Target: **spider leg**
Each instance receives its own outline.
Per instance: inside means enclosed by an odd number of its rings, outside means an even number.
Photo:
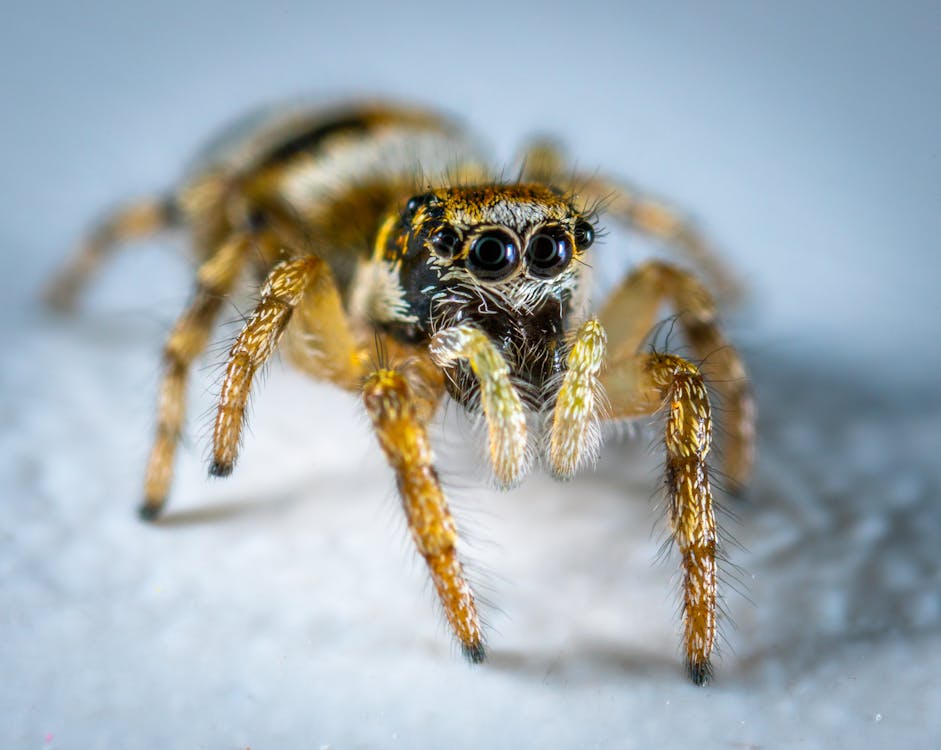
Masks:
[[[716,635],[717,581],[717,533],[713,500],[706,460],[711,444],[712,421],[709,400],[703,377],[695,365],[674,355],[653,353],[635,355],[610,363],[602,378],[613,418],[631,418],[666,411],[665,447],[666,457],[665,483],[669,497],[669,514],[673,538],[681,553],[683,599],[684,645],[688,674],[696,685],[706,684],[711,673],[710,658]]]
[[[548,457],[550,466],[558,478],[571,478],[580,464],[595,457],[600,443],[599,414],[602,409],[603,392],[600,388],[599,375],[605,358],[606,332],[597,319],[592,318],[584,323],[578,330],[567,358],[567,368],[555,402],[549,436]]]
[[[395,370],[381,369],[369,376],[363,387],[363,399],[381,447],[395,473],[404,509],[412,536],[419,551],[426,561],[436,590],[445,610],[446,617],[468,660],[477,664],[485,659],[482,631],[472,590],[465,579],[456,548],[458,534],[432,463],[432,454],[422,414],[433,413],[433,406],[419,403],[421,399],[411,387],[403,374]]]
[[[572,177],[572,173],[565,174],[569,162],[563,145],[557,140],[550,137],[538,137],[526,143],[518,158],[520,166],[520,180],[530,182],[540,182],[548,184],[557,185],[561,182],[568,182]]]
[[[361,352],[353,349],[352,338],[329,267],[323,260],[315,256],[306,256],[280,263],[271,270],[262,288],[259,301],[230,350],[213,429],[213,450],[210,474],[224,477],[232,472],[237,456],[247,402],[255,372],[270,358],[293,315],[300,308],[299,324],[307,323],[312,326],[309,337],[296,333],[300,338],[292,344],[291,354],[297,363],[318,375],[348,388],[358,387],[364,373],[359,369],[364,358]],[[324,351],[336,357],[337,367],[316,365]]]
[[[235,234],[224,243],[217,252],[200,266],[197,272],[197,286],[193,300],[177,321],[164,348],[164,374],[159,394],[156,436],[150,455],[145,478],[144,502],[140,509],[141,516],[146,519],[155,519],[164,506],[172,477],[173,458],[183,425],[187,379],[192,362],[204,351],[212,328],[226,295],[230,292],[239,277],[251,245],[251,238],[244,234]]]
[[[521,400],[510,379],[510,369],[505,359],[483,331],[469,325],[460,325],[441,330],[432,337],[429,350],[435,363],[442,368],[447,368],[459,360],[466,360],[479,383],[481,405],[488,427],[491,462],[498,482],[505,487],[513,486],[522,476],[526,467],[527,428],[525,414]]]
[[[143,238],[174,227],[180,222],[175,198],[159,196],[145,198],[117,209],[105,217],[89,232],[68,264],[59,271],[45,291],[46,302],[55,309],[66,311],[73,309],[78,295],[88,282],[92,275],[119,244]]]
[[[609,337],[610,360],[616,361],[634,354],[647,336],[664,301],[668,301],[679,312],[678,321],[708,381],[718,394],[723,411],[723,472],[735,490],[747,484],[754,456],[755,424],[755,409],[745,368],[737,352],[724,337],[717,323],[716,306],[710,294],[692,274],[660,261],[650,261],[637,267],[610,297],[598,316]]]
[[[702,272],[720,296],[733,302],[743,297],[743,288],[740,281],[722,260],[691,219],[674,207],[637,190],[627,185],[602,176],[576,176],[575,188],[583,201],[604,204],[604,210],[630,228],[664,242],[677,250]]]
[[[538,139],[529,144],[522,156],[522,178],[552,184],[572,192],[582,206],[587,208],[598,207],[627,227],[666,243],[680,252],[703,273],[720,296],[733,302],[742,297],[742,284],[720,258],[692,221],[676,208],[643,192],[623,181],[604,175],[583,173],[567,169],[567,160],[561,147],[554,140]]]
[[[368,350],[360,344],[346,312],[332,274],[325,266],[312,274],[301,300],[294,311],[282,345],[292,364],[315,378],[326,380],[346,390],[358,392],[367,373]]]

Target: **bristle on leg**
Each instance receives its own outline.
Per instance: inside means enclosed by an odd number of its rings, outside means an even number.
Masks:
[[[403,507],[413,539],[420,554],[424,558],[447,619],[466,657],[473,663],[479,663],[484,657],[482,630],[473,593],[466,579],[457,551],[458,533],[432,463],[432,456],[425,425],[419,415],[430,411],[422,405],[402,374],[393,370],[380,369],[368,378],[363,387],[364,404],[374,426],[379,443],[395,473]]]
[[[602,379],[615,417],[633,417],[664,411],[666,415],[664,438],[665,460],[665,482],[672,534],[681,557],[683,616],[683,644],[690,677],[697,685],[706,684],[710,674],[710,660],[716,636],[716,617],[718,596],[717,555],[718,538],[708,466],[706,460],[711,448],[712,420],[708,395],[702,375],[694,364],[673,355],[655,353],[637,355],[612,364]]]

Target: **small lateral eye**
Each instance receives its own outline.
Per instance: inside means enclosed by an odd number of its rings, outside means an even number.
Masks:
[[[410,217],[416,213],[420,207],[428,203],[431,196],[431,194],[423,194],[410,198],[406,205],[406,215]]]
[[[571,242],[567,234],[559,228],[547,228],[542,229],[530,239],[527,247],[526,256],[528,268],[531,275],[541,278],[551,278],[557,276],[568,266],[572,256]]]
[[[499,280],[512,274],[519,264],[520,260],[519,250],[513,238],[505,232],[498,230],[490,230],[478,236],[473,242],[469,250],[466,262],[466,268],[478,278],[484,280]]]
[[[447,259],[453,257],[459,250],[461,239],[457,231],[447,226],[440,229],[432,235],[429,241],[436,256]]]
[[[593,244],[595,237],[595,230],[591,223],[585,220],[579,220],[576,224],[573,232],[577,248],[583,250],[588,248]]]

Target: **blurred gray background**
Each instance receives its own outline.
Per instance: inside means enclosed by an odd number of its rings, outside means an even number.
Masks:
[[[0,736],[8,747],[589,747],[666,747],[670,741],[714,747],[937,747],[941,634],[938,329],[941,216],[941,5],[932,2],[736,3],[351,3],[292,2],[42,3],[6,5],[0,35],[3,123],[0,220],[0,414],[2,581]],[[450,110],[491,142],[499,165],[533,132],[560,136],[580,166],[619,174],[690,210],[748,284],[752,298],[729,322],[754,372],[760,407],[762,460],[748,501],[729,504],[744,597],[730,594],[732,618],[717,684],[702,692],[684,684],[676,651],[672,561],[653,566],[662,526],[651,499],[657,480],[655,437],[607,449],[597,473],[563,486],[537,475],[515,494],[493,494],[452,444],[455,503],[492,601],[494,664],[468,670],[450,648],[396,508],[390,481],[355,402],[276,366],[256,403],[255,434],[231,483],[207,483],[201,462],[215,361],[197,376],[194,425],[172,502],[181,512],[163,528],[143,527],[132,517],[149,437],[161,339],[190,292],[187,265],[158,243],[122,254],[95,284],[78,319],[58,321],[36,306],[38,290],[92,218],[117,201],[172,185],[199,144],[244,111],[277,101],[361,94],[401,97]],[[643,258],[644,245],[612,237],[607,255]],[[624,450],[637,459],[635,475],[619,465]]]
[[[3,297],[18,308],[87,223],[114,200],[170,185],[193,150],[220,126],[251,107],[301,96],[376,93],[427,102],[462,116],[493,143],[498,159],[506,160],[525,135],[535,132],[557,133],[584,167],[611,170],[688,206],[739,267],[760,300],[755,340],[773,349],[812,345],[819,356],[848,365],[920,376],[941,364],[941,348],[925,337],[939,311],[933,300],[939,269],[938,239],[941,228],[939,61],[937,46],[941,13],[936,3],[716,3],[624,4],[494,3],[163,3],[147,8],[133,3],[27,3],[7,11],[2,30],[4,116]]]

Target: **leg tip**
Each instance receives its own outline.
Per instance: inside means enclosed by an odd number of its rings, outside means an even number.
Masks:
[[[210,465],[209,470],[209,475],[213,477],[227,477],[233,472],[233,463],[226,463],[214,460]]]
[[[550,475],[553,480],[561,482],[570,482],[575,476],[576,472],[576,468],[560,468],[550,464],[549,471]]]
[[[470,644],[462,644],[461,648],[464,656],[470,664],[480,664],[486,661],[486,650],[482,643]]]
[[[163,501],[152,501],[148,500],[138,507],[138,515],[141,520],[151,522],[156,520],[161,514],[163,507]]]
[[[708,659],[701,661],[687,661],[686,667],[688,676],[694,684],[701,687],[706,685],[712,679],[712,669],[710,661]]]

